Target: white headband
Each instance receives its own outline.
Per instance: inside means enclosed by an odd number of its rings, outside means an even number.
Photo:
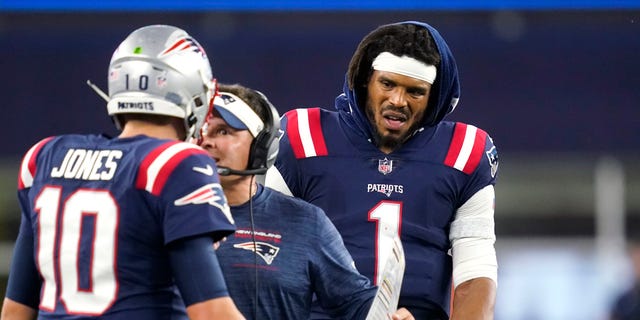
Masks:
[[[248,130],[254,138],[264,129],[264,123],[253,109],[239,97],[228,92],[220,92],[214,99],[214,108],[230,126],[237,129]]]
[[[373,60],[372,67],[374,70],[391,72],[411,77],[417,79],[425,81],[432,85],[436,77],[437,71],[435,66],[426,64],[413,58],[404,55],[400,57],[388,52],[382,52]]]

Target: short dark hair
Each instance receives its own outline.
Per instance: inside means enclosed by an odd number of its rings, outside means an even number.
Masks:
[[[180,140],[185,140],[187,132],[185,132],[184,119],[177,117],[170,116],[166,115],[150,114],[140,113],[125,113],[121,114],[116,114],[115,117],[120,124],[124,127],[126,123],[133,120],[136,121],[141,121],[161,126],[170,125],[174,127]]]
[[[349,88],[356,91],[356,95],[361,99],[366,99],[366,86],[373,71],[371,67],[373,61],[381,52],[389,52],[395,55],[400,56],[406,55],[413,58],[430,65],[439,66],[441,59],[438,49],[428,29],[423,26],[410,23],[404,23],[402,24],[393,24],[381,26],[371,32],[361,40],[350,62],[347,75]],[[362,100],[357,102],[361,105],[364,105]]]
[[[219,84],[217,89],[221,92],[227,92],[231,93],[235,95],[244,101],[260,118],[265,123],[269,118],[267,112],[271,112],[268,103],[265,99],[263,95],[252,89],[243,86],[239,84]]]
[[[278,137],[280,125],[278,112],[265,95],[258,91],[238,84],[228,85],[224,84],[220,84],[218,88],[220,92],[224,92],[233,94],[245,102],[258,116],[263,121],[264,125],[263,129],[257,134],[251,143],[247,169],[252,170],[265,170],[262,174],[275,163],[279,147],[279,141]]]
[[[126,123],[128,121],[132,120],[143,121],[151,123],[157,125],[167,125],[173,123],[177,119],[182,122],[183,120],[177,117],[173,117],[164,115],[151,114],[137,113],[127,113],[125,114],[121,114],[117,115],[119,118],[122,124]]]

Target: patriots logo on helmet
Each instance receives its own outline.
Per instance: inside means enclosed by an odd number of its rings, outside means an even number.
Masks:
[[[185,196],[174,201],[174,205],[181,206],[192,204],[208,204],[221,210],[231,223],[235,223],[231,215],[229,207],[220,184],[218,183],[212,183],[201,187]]]
[[[163,56],[172,53],[188,50],[193,51],[200,54],[206,58],[206,54],[203,48],[192,38],[188,37],[184,37],[179,39],[162,52],[159,56]]]
[[[235,244],[233,248],[238,248],[247,250],[255,252],[259,256],[270,266],[273,261],[281,248],[279,248],[268,243],[262,242],[255,242],[255,246],[253,242],[247,242],[243,243]]]

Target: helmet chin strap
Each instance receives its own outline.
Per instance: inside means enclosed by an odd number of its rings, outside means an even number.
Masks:
[[[197,117],[193,111],[191,111],[191,113],[186,117],[184,122],[185,126],[185,132],[186,136],[185,137],[185,141],[189,142],[191,138],[195,138],[197,128],[193,127],[197,122]]]

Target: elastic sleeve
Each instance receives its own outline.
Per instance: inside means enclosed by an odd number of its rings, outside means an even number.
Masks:
[[[34,253],[34,239],[32,229],[23,214],[20,226],[20,230],[14,248],[13,255],[6,293],[6,297],[37,310],[39,305],[40,295],[40,291],[42,283],[37,269],[35,264]]]
[[[358,272],[351,256],[344,245],[343,241],[337,230],[324,213],[319,209],[321,213],[318,217],[318,230],[316,242],[317,250],[310,252],[312,264],[312,280],[318,300],[324,309],[336,319],[365,319],[377,291],[377,287],[372,285],[368,278]]]
[[[449,237],[452,244],[453,272],[454,287],[468,280],[481,277],[491,278],[497,285],[497,272],[498,266],[495,248],[494,205],[495,194],[493,185],[489,185],[479,191],[457,210],[455,220],[452,222]]]
[[[224,278],[213,246],[213,239],[207,235],[176,240],[168,245],[170,262],[175,280],[186,306],[211,299],[229,296]]]

